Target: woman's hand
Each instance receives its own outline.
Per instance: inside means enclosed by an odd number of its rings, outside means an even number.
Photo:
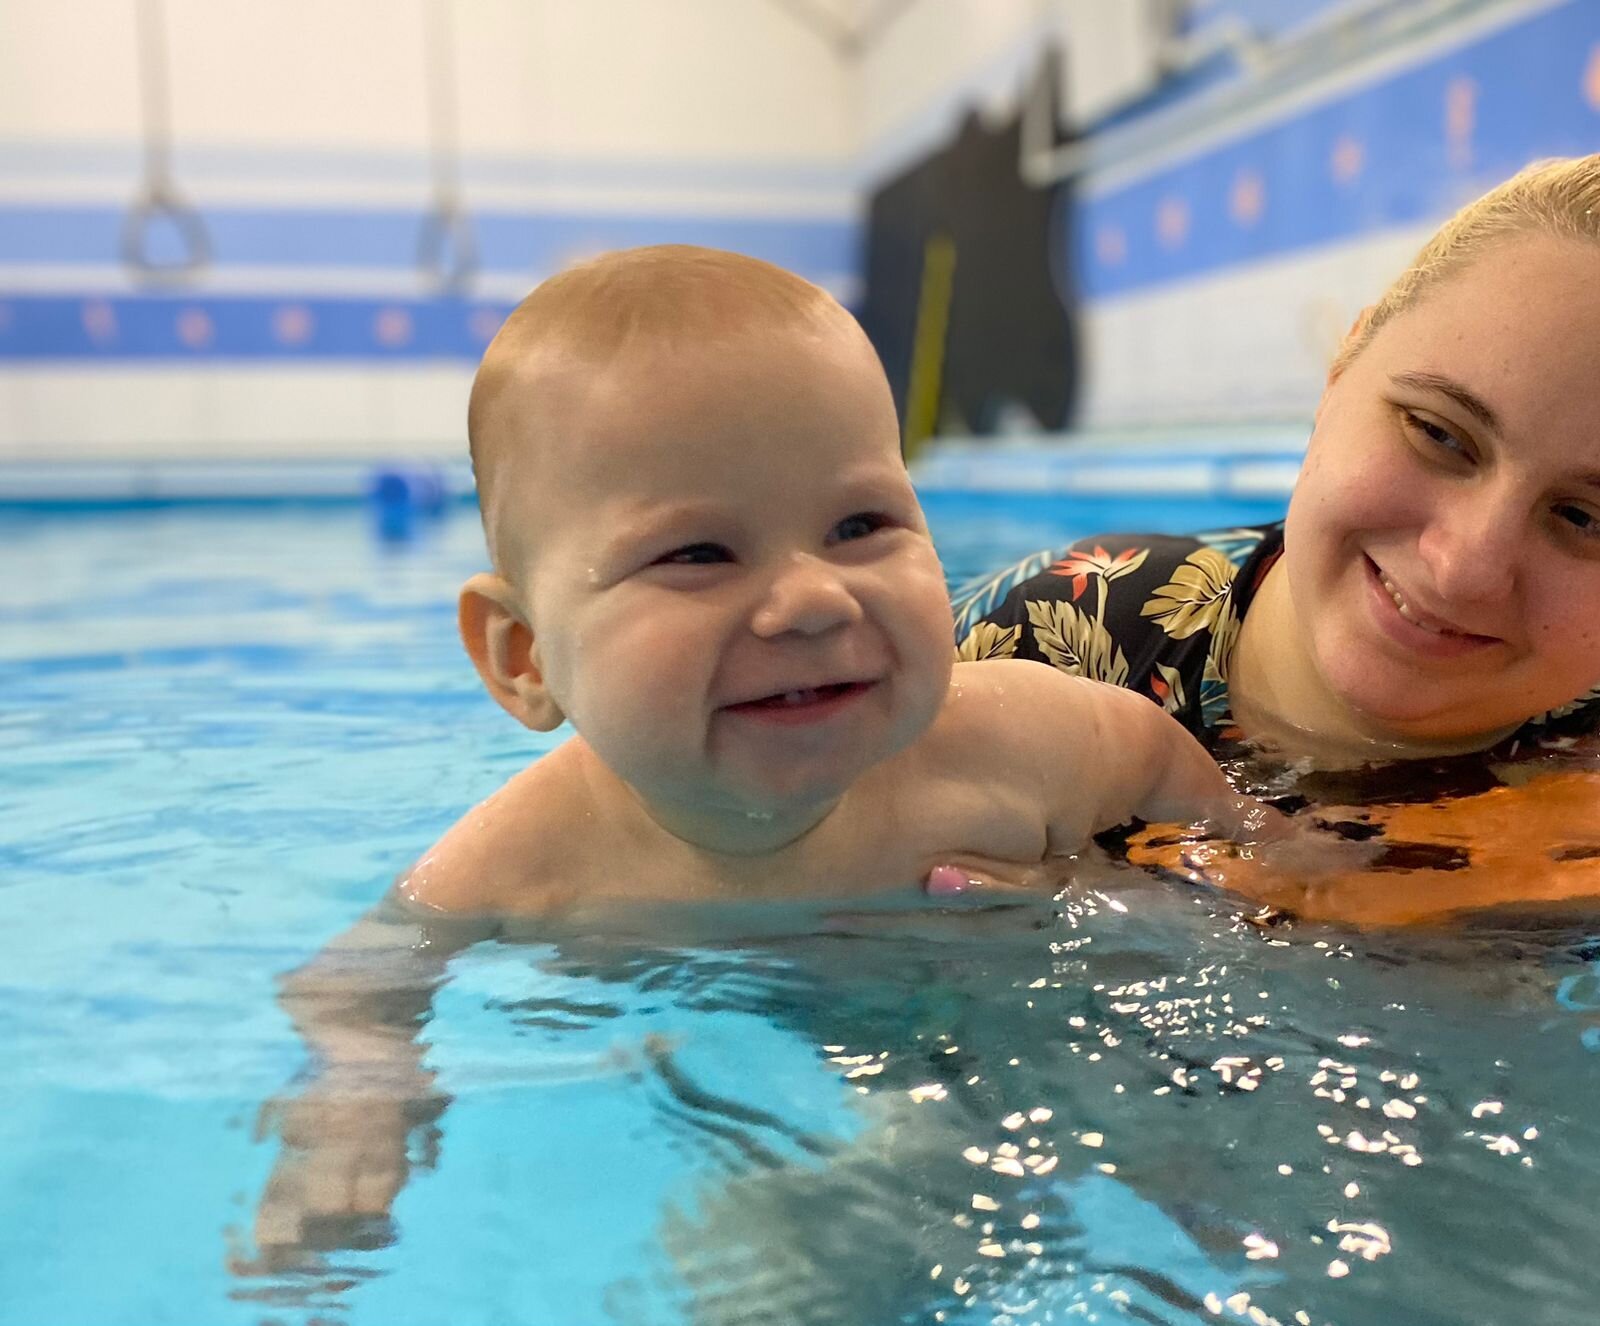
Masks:
[[[1129,844],[1129,861],[1135,864],[1165,869],[1236,894],[1251,902],[1307,920],[1367,926],[1398,926],[1439,923],[1467,911],[1492,907],[1592,900],[1600,911],[1600,773],[1568,772],[1539,776],[1524,784],[1437,803],[1323,808],[1314,815],[1319,831],[1263,847],[1239,848],[1226,842],[1189,840],[1168,830],[1146,829]]]

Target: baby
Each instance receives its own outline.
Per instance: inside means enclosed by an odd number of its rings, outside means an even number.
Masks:
[[[1146,698],[1029,662],[951,662],[952,620],[944,578],[902,458],[892,396],[874,350],[854,319],[821,288],[754,258],[680,245],[613,253],[549,279],[518,307],[488,349],[472,390],[468,428],[493,572],[474,576],[460,592],[460,633],[486,688],[515,719],[539,731],[570,721],[576,734],[467,814],[408,873],[401,895],[436,910],[545,918],[627,901],[848,896],[902,885],[957,891],[968,881],[1026,887],[1098,831],[1128,820],[1217,820],[1229,831],[1259,827],[1265,811],[1237,797],[1195,740]]]
[[[238,1259],[240,1273],[293,1265],[318,1248],[369,1245],[414,1162],[409,1138],[445,1108],[417,1036],[451,953],[489,935],[637,918],[641,905],[700,899],[841,898],[894,888],[1041,887],[1060,881],[1061,862],[1097,831],[1126,820],[1216,820],[1228,831],[1263,829],[1269,811],[1236,796],[1194,739],[1146,697],[1020,660],[952,664],[952,619],[943,576],[901,457],[894,404],[874,351],[853,319],[821,289],[764,262],[708,250],[666,246],[613,254],[546,281],[511,317],[487,352],[472,393],[469,428],[493,572],[472,577],[460,594],[461,635],[491,695],[522,724],[546,731],[569,719],[577,732],[449,829],[378,908],[283,981],[279,999],[314,1055],[316,1075],[266,1111],[284,1144],[256,1211],[257,1261]]]

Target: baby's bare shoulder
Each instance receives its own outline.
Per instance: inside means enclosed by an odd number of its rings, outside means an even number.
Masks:
[[[915,750],[916,763],[939,771],[941,777],[976,778],[989,785],[1016,776],[1025,780],[1033,776],[1037,749],[1042,742],[1041,725],[1053,728],[1062,698],[1048,665],[1018,660],[993,660],[956,664],[944,707]]]
[[[559,750],[514,776],[502,788],[464,814],[406,873],[399,888],[407,897],[424,906],[449,913],[542,914],[560,905],[570,892],[570,864],[579,857],[578,845],[571,841],[572,826],[583,818],[573,814],[571,782],[560,777]]]
[[[1049,665],[1033,661],[1012,659],[957,663],[953,673],[949,702],[942,717],[954,732],[969,736],[975,729],[1009,741],[1026,741],[1066,726],[1075,726],[1090,720],[1099,705],[1118,703],[1114,688],[1070,676]]]
[[[1057,776],[1066,765],[1089,767],[1109,749],[1127,753],[1144,744],[1156,711],[1147,698],[1114,686],[1068,675],[1046,664],[1024,660],[989,660],[956,664],[948,702],[925,742],[926,752],[942,763],[957,757],[962,766],[993,778]]]

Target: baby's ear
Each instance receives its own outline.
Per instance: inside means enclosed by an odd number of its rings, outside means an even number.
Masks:
[[[463,643],[489,693],[511,715],[530,729],[548,732],[563,723],[564,713],[546,688],[534,636],[515,589],[500,576],[484,573],[469,578],[459,594],[458,621]]]

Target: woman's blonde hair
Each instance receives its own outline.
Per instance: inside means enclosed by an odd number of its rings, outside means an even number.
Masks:
[[[1391,319],[1412,307],[1425,292],[1499,240],[1528,231],[1600,243],[1600,153],[1582,157],[1553,159],[1534,163],[1458,211],[1435,233],[1412,262],[1356,324],[1336,355],[1330,373],[1336,376],[1356,358],[1379,329]]]

